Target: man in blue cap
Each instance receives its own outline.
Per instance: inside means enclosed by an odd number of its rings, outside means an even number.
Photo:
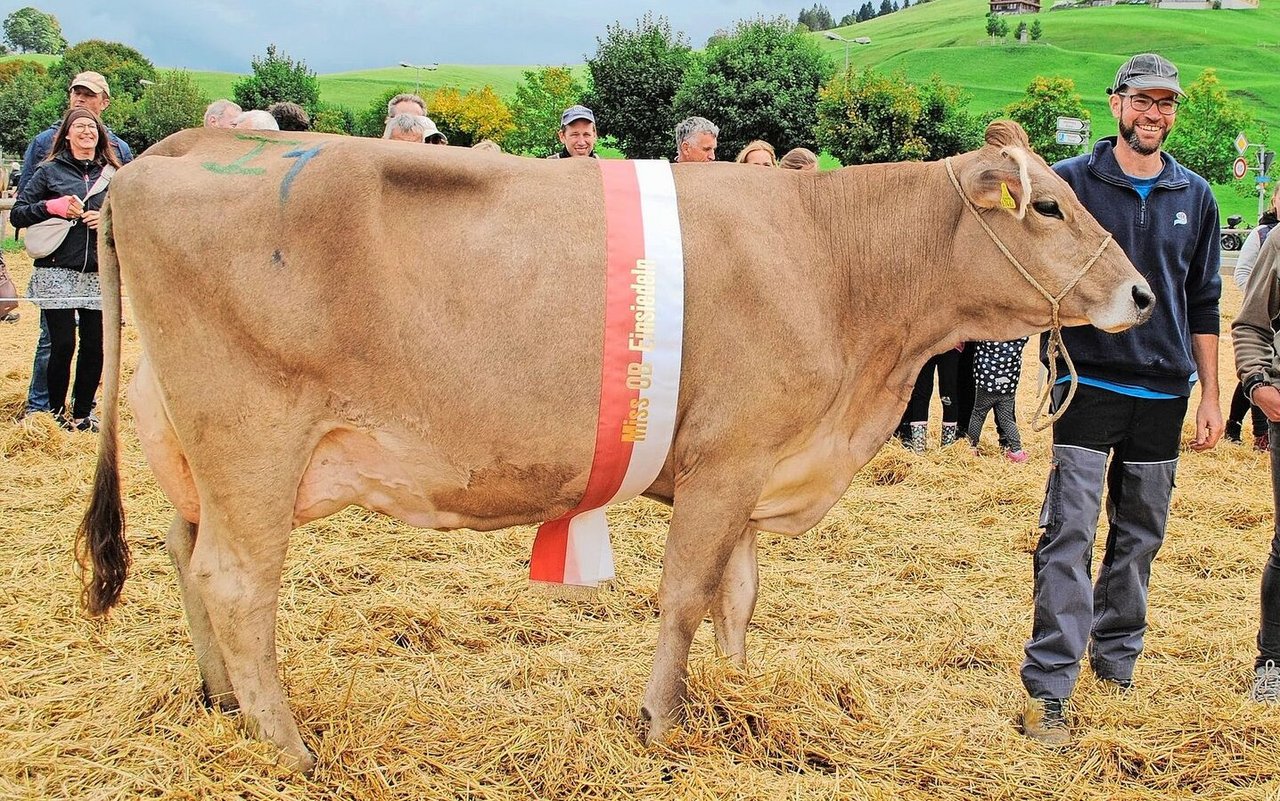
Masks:
[[[563,150],[548,157],[553,159],[580,157],[596,157],[594,150],[597,134],[594,113],[583,105],[574,105],[565,110],[562,115],[558,137]]]

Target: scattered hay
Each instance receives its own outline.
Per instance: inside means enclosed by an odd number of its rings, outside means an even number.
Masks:
[[[123,473],[134,565],[122,603],[105,626],[79,614],[71,548],[95,459],[95,438],[64,432],[40,417],[18,422],[39,320],[26,312],[0,343],[0,533],[7,557],[0,569],[0,798],[502,799],[507,798],[968,799],[1267,799],[1280,797],[1280,711],[1247,704],[1260,571],[1272,535],[1266,458],[1234,445],[1183,459],[1167,543],[1154,570],[1150,629],[1134,692],[1113,694],[1085,672],[1073,702],[1081,736],[1077,746],[1057,754],[1025,741],[1012,725],[1022,694],[1016,671],[1030,623],[1030,556],[1049,457],[1049,437],[1026,432],[1030,463],[1012,466],[985,443],[982,457],[961,446],[918,456],[893,446],[883,450],[817,528],[803,537],[760,536],[762,595],[751,630],[749,668],[740,669],[715,656],[709,625],[701,628],[692,653],[687,723],[665,745],[646,749],[638,740],[638,712],[657,634],[656,592],[669,509],[642,499],[613,512],[619,580],[592,598],[565,600],[530,590],[525,579],[532,527],[490,533],[421,531],[354,509],[294,532],[280,600],[280,668],[304,737],[320,759],[315,776],[302,780],[279,767],[274,749],[247,736],[239,716],[205,710],[179,596],[162,542],[172,514],[141,457],[126,407]],[[1229,341],[1223,340],[1223,391],[1231,387]],[[126,372],[138,353],[132,329],[126,328]],[[1035,375],[1027,369],[1021,408],[1030,409]],[[13,258],[20,286],[29,261]]]

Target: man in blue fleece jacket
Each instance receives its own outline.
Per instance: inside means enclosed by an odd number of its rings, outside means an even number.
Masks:
[[[1090,154],[1063,161],[1053,167],[1072,187],[1087,210],[1109,231],[1151,285],[1157,300],[1150,322],[1116,335],[1088,326],[1065,329],[1064,342],[1081,376],[1077,395],[1053,428],[1053,463],[1040,520],[1043,532],[1034,555],[1034,621],[1020,673],[1028,697],[1021,719],[1026,736],[1056,747],[1071,742],[1066,709],[1087,650],[1090,668],[1101,681],[1123,690],[1132,686],[1134,666],[1143,645],[1151,564],[1164,538],[1183,424],[1193,383],[1202,384],[1192,450],[1211,449],[1224,431],[1218,391],[1219,279],[1218,209],[1207,182],[1161,151],[1183,96],[1175,66],[1157,54],[1135,55],[1120,68],[1108,93],[1110,109],[1118,124],[1119,136],[1100,140]],[[1105,554],[1095,582],[1091,581],[1091,558],[1105,481],[1109,524]],[[1067,384],[1054,387],[1055,407],[1066,397]],[[1048,360],[1043,336],[1041,360]]]

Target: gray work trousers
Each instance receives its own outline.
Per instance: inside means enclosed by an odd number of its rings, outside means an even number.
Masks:
[[[1131,680],[1147,626],[1148,588],[1152,563],[1163,541],[1177,461],[1125,462],[1115,458],[1108,470],[1106,453],[1078,446],[1054,445],[1054,463],[1039,524],[1045,529],[1034,556],[1035,592],[1034,624],[1020,676],[1029,695],[1036,698],[1065,698],[1072,695],[1086,649],[1091,669],[1102,679]],[[1095,582],[1091,577],[1092,555],[1105,475],[1107,486],[1107,514],[1109,525],[1104,557]]]

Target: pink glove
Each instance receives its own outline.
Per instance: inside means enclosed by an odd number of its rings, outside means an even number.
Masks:
[[[69,206],[72,200],[71,196],[63,196],[58,198],[49,200],[45,202],[47,211],[52,215],[63,218],[67,218]]]

